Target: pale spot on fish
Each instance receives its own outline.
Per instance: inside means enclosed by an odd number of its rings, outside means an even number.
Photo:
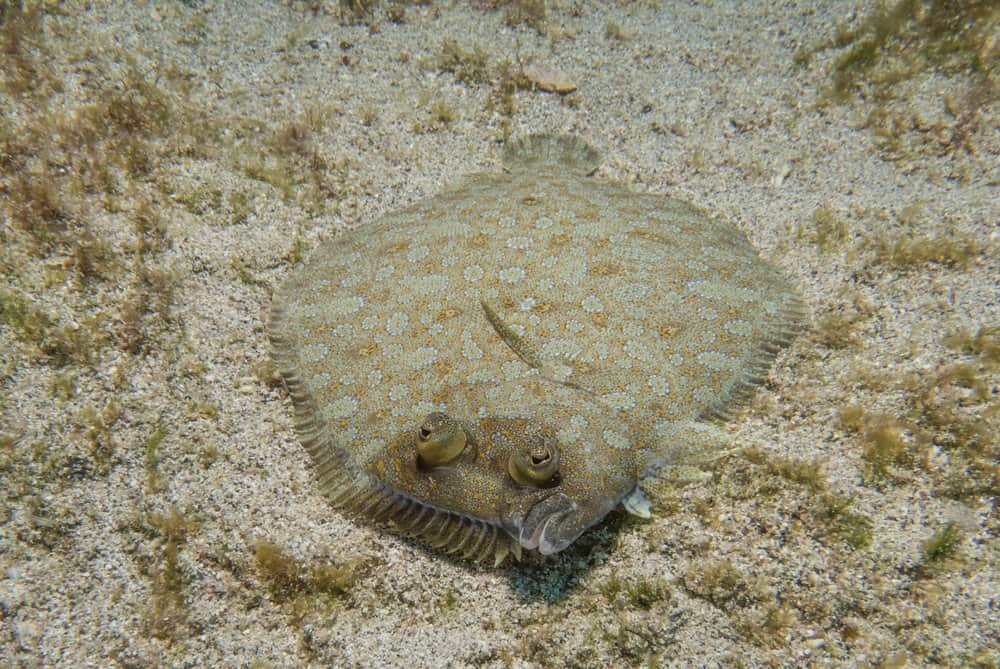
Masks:
[[[482,269],[479,265],[470,265],[463,270],[463,277],[470,282],[475,282],[482,278],[484,273]]]
[[[476,360],[483,357],[483,352],[473,339],[472,336],[468,330],[463,330],[461,338],[462,345],[461,350],[463,357],[470,360]]]
[[[546,375],[554,381],[559,382],[564,382],[568,381],[573,372],[573,367],[569,364],[558,362],[554,362],[546,368]]]
[[[699,386],[692,391],[692,398],[696,401],[705,405],[709,404],[716,395],[711,388],[704,386]]]
[[[731,334],[741,337],[747,337],[751,336],[753,329],[752,324],[747,321],[738,319],[736,320],[728,321],[723,324],[723,329]]]
[[[526,274],[525,270],[522,268],[517,266],[513,266],[502,269],[498,274],[499,279],[504,282],[513,284],[518,282],[525,278]]]
[[[417,263],[423,261],[429,254],[430,248],[426,245],[419,245],[408,249],[405,256],[408,261],[412,263]]]
[[[567,421],[567,425],[556,432],[557,440],[562,443],[574,443],[579,441],[587,426],[587,420],[582,416],[578,415],[574,415]]]
[[[606,429],[602,435],[606,444],[612,448],[618,450],[626,450],[630,448],[630,443],[629,439],[620,433],[614,430]]]
[[[670,392],[670,385],[668,380],[662,376],[658,375],[652,375],[648,378],[647,382],[652,392],[657,395],[662,396],[667,396]]]
[[[390,335],[399,336],[404,332],[409,321],[409,318],[407,314],[402,312],[395,312],[388,318],[386,325],[386,330]]]
[[[524,365],[521,361],[505,361],[501,366],[501,373],[505,380],[509,382],[518,379],[521,375],[524,369]]]
[[[355,313],[362,309],[364,305],[364,301],[362,297],[358,296],[347,296],[343,297],[331,297],[324,306],[324,315],[330,319],[337,318]]]
[[[413,353],[406,358],[410,368],[414,369],[418,369],[430,367],[438,358],[438,351],[435,347],[427,346],[420,346]]]
[[[446,405],[436,403],[426,400],[421,400],[414,403],[411,409],[412,415],[417,416],[424,416],[434,411],[446,411]]]
[[[637,360],[646,361],[651,360],[651,356],[647,347],[641,342],[634,340],[628,340],[624,345],[623,349],[629,357]]]
[[[553,338],[545,342],[542,348],[543,353],[550,357],[559,357],[569,360],[573,360],[581,353],[582,349],[578,340],[562,338]]]
[[[737,367],[737,361],[730,357],[714,351],[705,351],[698,354],[696,358],[700,364],[712,370],[719,371],[731,370]]]
[[[330,353],[330,348],[322,344],[307,344],[302,347],[302,357],[305,362],[314,363],[324,360]]]
[[[394,384],[389,390],[388,396],[391,401],[397,403],[403,400],[409,395],[409,388],[402,384]]]
[[[332,401],[329,405],[329,414],[332,418],[337,419],[346,418],[354,414],[358,407],[358,400],[352,396],[344,396]]]
[[[424,295],[445,291],[448,286],[448,278],[442,275],[426,275],[412,278],[409,280],[409,284],[414,292]]]
[[[600,299],[595,294],[591,293],[584,298],[581,302],[581,306],[587,313],[598,313],[604,311],[604,306]]]
[[[601,395],[600,399],[607,405],[615,409],[622,410],[631,409],[635,407],[635,399],[629,394],[625,392],[612,392]]]

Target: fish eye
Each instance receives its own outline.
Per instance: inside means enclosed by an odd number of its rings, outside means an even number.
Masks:
[[[553,443],[540,443],[531,446],[527,450],[513,452],[508,459],[508,473],[515,482],[521,485],[542,488],[550,487],[558,484],[559,451]]]
[[[465,449],[467,442],[467,435],[458,422],[443,412],[432,412],[426,416],[417,433],[416,444],[419,464],[426,467],[433,467],[446,465],[456,459]]]

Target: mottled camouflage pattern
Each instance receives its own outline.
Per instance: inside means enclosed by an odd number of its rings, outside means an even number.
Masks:
[[[796,292],[731,225],[705,216],[689,204],[660,196],[639,194],[587,176],[597,167],[597,153],[578,139],[533,135],[508,147],[503,173],[473,175],[455,188],[326,243],[276,291],[272,305],[271,336],[274,357],[291,390],[299,436],[316,463],[321,489],[339,505],[366,516],[392,520],[407,533],[472,559],[501,561],[512,550],[561,551],[623,500],[631,511],[644,512],[637,482],[660,466],[703,456],[721,443],[710,422],[727,416],[766,374],[776,352],[795,335],[804,311]],[[460,457],[444,466],[427,466],[416,457],[417,436],[424,418],[441,411],[463,429],[469,439]],[[544,487],[514,483],[508,465],[512,454],[550,450],[558,453],[558,474]]]

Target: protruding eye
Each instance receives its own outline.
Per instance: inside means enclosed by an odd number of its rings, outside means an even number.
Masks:
[[[456,459],[463,451],[467,442],[466,433],[456,421],[443,412],[431,412],[425,419],[418,430],[416,442],[419,462],[422,466],[432,467],[445,465]]]
[[[558,481],[559,452],[554,443],[546,443],[540,442],[530,446],[525,450],[512,453],[508,461],[508,471],[513,480],[521,485],[543,488],[555,485]]]

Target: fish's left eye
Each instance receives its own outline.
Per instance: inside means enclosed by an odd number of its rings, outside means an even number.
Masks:
[[[543,488],[558,484],[559,450],[553,443],[540,443],[524,451],[516,451],[509,456],[508,463],[508,473],[515,482],[521,485]]]
[[[431,412],[424,420],[417,433],[416,444],[419,464],[426,467],[433,467],[446,465],[460,456],[467,443],[467,435],[459,423],[443,412]]]

